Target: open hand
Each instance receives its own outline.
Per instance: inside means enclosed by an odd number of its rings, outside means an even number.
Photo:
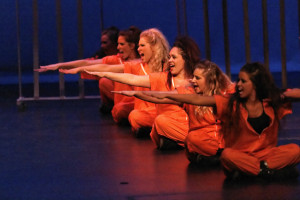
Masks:
[[[42,66],[41,65],[39,69],[34,69],[34,71],[40,72],[53,71],[59,69],[59,64],[51,64],[53,65]]]

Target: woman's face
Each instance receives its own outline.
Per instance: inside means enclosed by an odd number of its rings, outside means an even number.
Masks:
[[[139,41],[139,46],[138,51],[140,55],[142,62],[147,63],[149,62],[153,54],[151,46],[147,41],[145,37],[141,37]]]
[[[193,75],[193,79],[191,81],[194,87],[195,92],[198,94],[200,94],[204,92],[206,88],[206,79],[203,72],[205,71],[202,69],[196,68],[194,71]]]
[[[103,51],[104,51],[106,55],[112,55],[112,54],[115,50],[115,48],[112,42],[109,38],[108,35],[104,34],[106,35],[102,35],[101,38],[101,49],[103,49]]]
[[[248,73],[241,71],[240,70],[238,78],[239,77],[237,84],[237,89],[240,97],[243,98],[249,98],[250,96],[254,96],[256,99],[256,94],[255,87],[252,81],[251,81],[249,76]]]
[[[173,47],[170,52],[169,54],[169,58],[168,63],[170,71],[173,76],[175,76],[181,73],[184,73],[184,66],[185,62],[181,54],[180,55],[181,50],[179,48],[175,47]]]
[[[119,54],[123,60],[127,60],[131,54],[134,49],[134,45],[131,44],[127,42],[124,36],[119,36],[118,39],[118,44],[117,48],[119,52]],[[133,45],[133,49],[132,47]]]

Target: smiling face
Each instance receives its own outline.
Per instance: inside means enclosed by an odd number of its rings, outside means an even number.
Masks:
[[[193,79],[191,81],[194,87],[194,89],[197,94],[201,94],[205,91],[206,87],[206,79],[204,73],[204,69],[202,69],[196,68],[194,71],[193,75]]]
[[[237,90],[241,98],[248,98],[252,97],[256,98],[256,92],[255,87],[252,81],[251,81],[249,76],[248,73],[241,71],[240,70],[238,78],[239,77],[237,84]]]
[[[149,62],[152,56],[153,55],[151,46],[147,41],[145,37],[141,37],[139,41],[139,46],[138,51],[140,55],[142,62],[147,63]]]
[[[126,40],[124,36],[119,36],[118,39],[118,44],[117,48],[119,52],[119,54],[122,58],[124,60],[128,60],[130,56],[134,50],[134,49],[131,47],[135,45],[133,43],[133,45],[129,43]]]
[[[176,75],[180,74],[184,73],[184,68],[185,62],[181,54],[181,50],[177,47],[173,47],[170,52],[169,54],[169,58],[168,63],[170,71],[173,76],[178,76]]]

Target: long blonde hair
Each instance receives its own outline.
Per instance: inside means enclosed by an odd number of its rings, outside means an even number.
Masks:
[[[143,31],[140,36],[140,38],[145,37],[146,41],[150,44],[152,49],[153,55],[148,64],[152,70],[152,72],[157,72],[161,71],[165,68],[167,64],[168,58],[169,48],[170,50],[169,44],[166,38],[163,34],[162,32],[155,28],[151,28]]]
[[[208,60],[204,60],[202,61],[201,61],[195,65],[195,69],[201,69],[203,70],[203,74],[205,78],[205,90],[203,91],[203,95],[210,96],[212,96],[216,94],[222,94],[226,93],[227,90],[231,84],[231,82],[228,76],[222,72],[222,71],[218,66],[218,65]],[[213,108],[211,107],[201,106],[197,106],[195,110],[196,116],[198,116],[202,118],[205,113],[209,112],[213,113]]]

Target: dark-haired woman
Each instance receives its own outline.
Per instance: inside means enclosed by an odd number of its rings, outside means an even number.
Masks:
[[[184,94],[180,95],[170,94],[156,94],[155,96],[159,98],[167,98],[191,104],[205,106],[216,106],[217,114],[218,118],[222,121],[222,132],[225,142],[225,148],[220,157],[226,175],[230,178],[240,177],[237,175],[259,176],[267,178],[273,178],[280,174],[287,169],[295,167],[300,161],[300,147],[296,144],[289,144],[277,146],[279,121],[284,116],[291,113],[291,109],[289,99],[300,98],[300,89],[294,89],[282,93],[276,86],[269,71],[260,63],[255,62],[244,65],[239,72],[239,78],[236,87],[236,92],[231,95],[220,95],[208,96],[190,95]],[[294,175],[298,175],[293,173],[288,173],[284,176]]]

